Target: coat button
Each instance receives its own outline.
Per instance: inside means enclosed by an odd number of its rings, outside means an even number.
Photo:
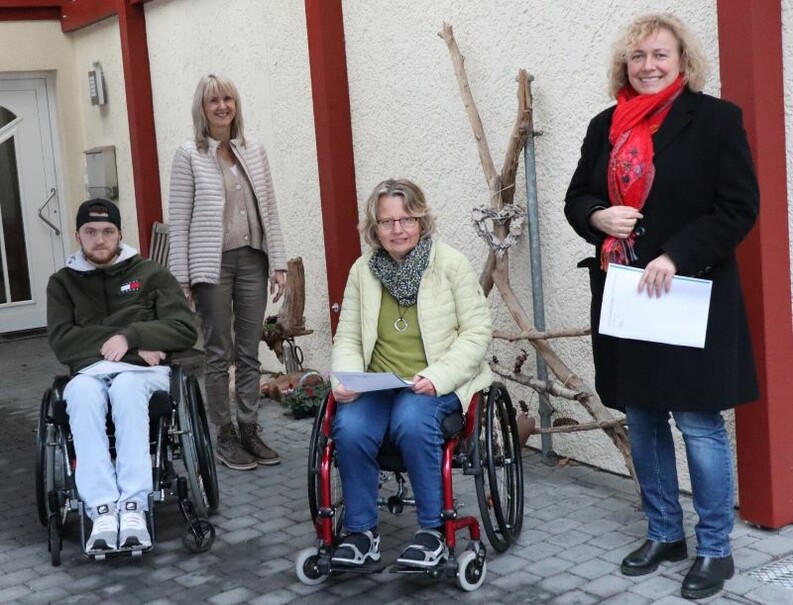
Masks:
[[[645,234],[646,230],[643,226],[638,226],[634,231],[636,237],[641,237]]]

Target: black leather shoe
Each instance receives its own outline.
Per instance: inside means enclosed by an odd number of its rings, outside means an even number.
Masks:
[[[715,594],[723,589],[725,580],[732,578],[734,574],[734,564],[732,555],[719,558],[697,556],[695,561],[683,580],[681,594],[685,599],[699,599],[708,597]]]
[[[670,543],[662,543],[646,540],[643,545],[624,558],[621,565],[621,570],[624,575],[637,576],[651,573],[656,570],[660,562],[667,561],[680,561],[687,558],[687,550],[686,541],[682,540]]]

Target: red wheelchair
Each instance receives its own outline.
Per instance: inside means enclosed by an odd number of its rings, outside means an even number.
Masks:
[[[504,552],[520,534],[523,520],[524,495],[521,452],[514,409],[508,391],[502,383],[494,382],[486,391],[475,394],[466,413],[453,413],[446,418],[442,427],[445,440],[442,459],[443,508],[442,521],[450,556],[432,568],[392,567],[391,572],[428,574],[431,578],[455,580],[463,590],[472,591],[482,586],[486,573],[486,548],[480,537],[480,521],[474,516],[458,516],[458,504],[453,493],[453,468],[474,477],[481,522],[491,546],[498,552]],[[336,404],[331,392],[322,403],[314,421],[309,449],[308,472],[308,497],[311,516],[317,533],[317,545],[299,552],[296,562],[296,573],[302,583],[313,585],[324,582],[329,576],[354,571],[331,564],[332,553],[343,537],[344,500],[332,433],[332,425]],[[382,487],[384,476],[392,472],[397,484],[396,494],[378,500],[378,505],[397,515],[414,503],[406,486],[406,472],[399,450],[386,439],[378,455]],[[469,541],[465,550],[456,555],[457,531],[468,528]],[[382,572],[386,567],[380,566],[355,572]]]

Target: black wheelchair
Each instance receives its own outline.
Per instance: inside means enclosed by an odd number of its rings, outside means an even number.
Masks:
[[[149,400],[149,434],[152,459],[153,490],[149,495],[147,522],[153,546],[143,549],[110,550],[105,553],[87,553],[85,549],[86,539],[86,513],[76,488],[74,473],[77,463],[63,393],[69,377],[60,375],[44,394],[41,404],[37,430],[35,483],[38,519],[48,531],[48,546],[53,566],[60,565],[64,531],[72,513],[78,513],[83,553],[90,558],[103,559],[107,556],[139,555],[152,549],[156,539],[155,502],[162,502],[169,496],[176,495],[179,507],[187,525],[182,539],[186,548],[193,553],[206,552],[215,539],[215,530],[208,517],[219,505],[218,482],[208,423],[197,379],[185,373],[181,367],[175,365],[171,367],[170,391],[156,391]],[[108,433],[111,449],[111,457],[115,457],[112,421],[108,417]],[[177,472],[176,461],[181,461],[184,473]]]
[[[458,516],[459,502],[455,500],[452,487],[452,468],[460,469],[462,474],[474,476],[481,521],[491,546],[498,552],[504,552],[519,536],[523,523],[524,493],[521,451],[514,408],[505,386],[495,381],[489,389],[474,396],[466,413],[453,413],[445,419],[443,427],[444,441],[442,463],[443,502],[442,521],[450,556],[433,568],[391,567],[393,573],[424,573],[435,579],[455,579],[463,590],[472,591],[482,586],[486,573],[486,549],[480,537],[480,523],[475,516]],[[325,581],[329,576],[346,572],[381,572],[384,566],[352,570],[348,567],[334,566],[331,561],[333,551],[343,537],[344,500],[331,430],[336,403],[331,392],[320,406],[313,426],[309,448],[308,473],[308,497],[310,512],[317,534],[317,545],[299,552],[296,562],[296,574],[303,584],[315,585]],[[401,513],[406,505],[414,505],[405,481],[405,468],[398,449],[386,439],[378,455],[381,472],[381,488],[391,472],[396,482],[396,493],[387,498],[379,498],[378,505],[395,514]],[[465,550],[456,556],[456,531],[466,528],[471,538]]]

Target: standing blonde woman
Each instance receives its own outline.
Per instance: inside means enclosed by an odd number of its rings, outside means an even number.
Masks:
[[[679,561],[688,557],[670,416],[683,436],[696,514],[696,559],[683,580],[681,593],[684,598],[703,598],[717,593],[734,573],[730,539],[734,516],[731,450],[721,411],[755,400],[759,392],[734,249],[754,225],[759,208],[758,187],[739,107],[701,92],[707,63],[697,41],[682,21],[671,15],[645,15],[628,24],[615,44],[611,68],[611,92],[618,103],[594,117],[588,128],[577,167],[566,196],[565,215],[578,234],[596,247],[596,256],[581,264],[589,267],[592,296],[591,321],[597,392],[607,406],[626,411],[632,452],[648,526],[646,541],[625,557],[620,568],[626,576],[650,574],[664,561]],[[639,290],[660,298],[675,287],[671,278],[676,275],[700,277],[713,283],[704,349],[610,337],[597,332],[607,269],[611,262],[643,269]]]
[[[194,137],[177,149],[172,167],[169,199],[170,267],[201,319],[206,355],[206,388],[210,418],[218,428],[217,455],[221,462],[234,470],[252,470],[260,464],[269,465],[280,463],[279,455],[261,440],[258,421],[260,368],[258,352],[267,299],[268,278],[274,303],[283,295],[286,281],[286,257],[267,154],[259,142],[244,133],[240,96],[233,82],[219,75],[210,74],[201,79],[195,92],[192,109]],[[233,360],[236,370],[237,418],[239,432],[231,419],[229,393],[229,367]]]

